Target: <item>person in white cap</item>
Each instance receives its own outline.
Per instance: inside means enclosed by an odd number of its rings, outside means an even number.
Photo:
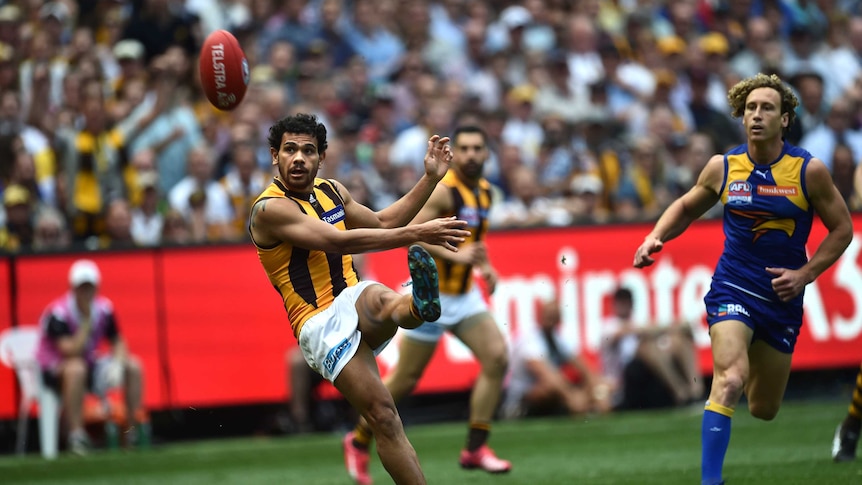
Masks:
[[[40,317],[41,338],[37,357],[42,370],[43,385],[53,388],[60,394],[68,427],[68,450],[77,454],[86,454],[90,446],[90,440],[84,428],[82,407],[86,390],[102,394],[109,388],[124,386],[129,423],[136,432],[131,434],[141,446],[149,442],[148,427],[141,422],[144,414],[142,407],[142,367],[137,359],[129,353],[126,345],[120,335],[112,302],[97,292],[102,278],[98,266],[91,260],[81,259],[74,262],[69,271],[70,291],[50,303]],[[111,356],[101,356],[97,350],[103,339],[111,343],[112,351]]]

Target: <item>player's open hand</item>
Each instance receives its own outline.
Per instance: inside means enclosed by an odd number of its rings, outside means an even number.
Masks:
[[[803,271],[784,268],[778,268],[766,267],[766,272],[773,276],[772,283],[772,287],[775,292],[781,301],[788,302],[799,295],[810,281]]]
[[[454,215],[450,217],[437,218],[418,225],[414,226],[418,232],[418,240],[430,244],[441,246],[451,251],[458,251],[456,245],[464,241],[466,237],[470,237],[470,232],[464,229],[467,225],[466,221],[457,219]]]
[[[637,250],[634,257],[633,266],[637,268],[641,268],[649,266],[653,264],[655,260],[650,256],[662,250],[663,244],[660,240],[654,237],[647,237]]]
[[[424,159],[425,173],[436,180],[440,180],[445,175],[449,168],[453,155],[452,150],[449,144],[450,138],[437,135],[433,135],[428,142],[428,148]]]

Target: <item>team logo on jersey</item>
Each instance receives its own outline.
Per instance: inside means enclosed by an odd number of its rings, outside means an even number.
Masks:
[[[718,309],[717,316],[722,317],[730,315],[744,315],[750,317],[748,310],[743,306],[744,305],[731,303],[732,304],[721,304]]]
[[[750,204],[752,201],[752,186],[748,181],[740,180],[736,180],[728,183],[727,196],[727,204]]]
[[[754,234],[752,242],[756,242],[760,237],[770,231],[783,231],[788,237],[792,237],[795,231],[796,223],[794,219],[790,218],[783,218],[767,211],[749,211],[737,209],[730,209],[729,212],[737,216],[752,220],[752,225],[751,230]]]

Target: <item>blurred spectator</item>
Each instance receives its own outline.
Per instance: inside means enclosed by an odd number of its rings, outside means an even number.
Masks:
[[[76,239],[81,240],[101,233],[104,228],[104,211],[107,201],[123,196],[124,188],[120,170],[121,158],[126,136],[122,127],[111,128],[106,118],[106,110],[103,87],[96,81],[90,81],[81,87],[83,124],[81,129],[65,131],[60,134],[61,146],[59,157],[64,172],[63,183],[65,194],[64,207],[67,214],[71,217],[73,234]]]
[[[642,325],[633,321],[633,296],[631,290],[620,288],[614,293],[612,303],[613,317],[604,323],[602,355],[604,373],[616,390],[614,401],[616,407],[622,409],[643,409],[687,404],[703,397],[704,387],[700,373],[691,330],[686,324],[675,324],[670,326]]]
[[[511,192],[510,197],[494,205],[489,216],[489,222],[492,228],[518,228],[539,227],[551,225],[556,226],[565,226],[571,222],[571,217],[563,205],[561,200],[554,200],[540,195],[540,190],[534,170],[525,166],[520,166],[508,173]]]
[[[742,78],[750,77],[764,71],[767,65],[776,65],[779,60],[769,58],[773,53],[781,51],[776,50],[779,40],[775,35],[769,21],[761,16],[754,16],[747,20],[745,31],[746,35],[746,41],[743,48],[732,56],[730,60],[730,68],[737,75]]]
[[[403,41],[388,28],[384,21],[385,17],[380,14],[380,6],[377,0],[354,0],[352,4],[352,11],[341,24],[341,32],[347,42],[351,44],[366,63],[368,70],[369,78],[374,82],[382,81],[396,70],[400,58],[406,49]]]
[[[320,4],[320,21],[317,26],[313,35],[315,42],[322,42],[327,48],[332,63],[332,67],[337,69],[344,67],[355,54],[355,50],[351,43],[346,40],[339,27],[339,23],[342,21],[345,14],[346,5],[344,0],[322,0]]]
[[[572,345],[572,339],[566,337],[562,332],[559,300],[553,299],[541,303],[537,326],[522,329],[513,342],[510,374],[502,409],[505,417],[512,418],[528,415],[557,414],[561,413],[574,416],[595,412],[608,412],[611,408],[611,390],[600,375],[592,370],[590,365]]]
[[[33,243],[34,232],[33,228],[35,205],[29,190],[20,185],[9,185],[2,193],[5,216],[5,225],[0,228],[0,248],[8,252],[17,252],[23,248],[27,248]]]
[[[511,89],[506,96],[506,108],[508,115],[501,135],[503,143],[519,147],[523,162],[529,166],[534,166],[544,137],[544,133],[541,126],[534,116],[533,105],[537,90],[534,86],[527,84],[522,84]]]
[[[197,56],[199,46],[202,41],[198,36],[198,18],[189,12],[184,3],[174,0],[147,0],[131,2],[132,11],[127,20],[122,38],[138,40],[145,48],[145,58],[148,63],[157,57],[163,54],[172,46],[180,46],[189,57]]]
[[[171,208],[178,211],[191,223],[193,239],[198,242],[209,241],[220,241],[232,238],[235,232],[231,225],[234,215],[229,196],[222,185],[217,181],[213,179],[214,165],[209,149],[205,146],[199,145],[190,151],[188,159],[188,174],[172,188],[168,194],[168,200]]]
[[[408,165],[418,174],[424,173],[423,161],[429,137],[435,134],[444,135],[451,132],[454,114],[452,108],[446,100],[439,100],[422,108],[419,115],[418,123],[414,126],[403,131],[395,138],[389,152],[390,162],[396,166]]]
[[[677,182],[673,164],[668,154],[660,144],[653,137],[645,136],[635,140],[632,147],[631,154],[632,162],[626,169],[615,196],[615,215],[623,220],[649,220],[657,218],[681,191],[677,187]]]
[[[572,217],[571,225],[586,224],[594,224],[603,223],[607,221],[609,217],[609,212],[601,207],[601,199],[603,188],[601,179],[595,175],[586,173],[576,175],[570,179],[569,195],[566,200],[566,206]]]
[[[36,213],[34,224],[34,232],[32,245],[32,249],[37,252],[46,251],[56,251],[65,250],[69,248],[71,244],[71,234],[61,213],[55,208],[42,206]]]
[[[87,454],[91,445],[83,424],[83,402],[86,389],[97,390],[102,393],[111,388],[124,387],[128,430],[136,444],[144,446],[150,442],[149,427],[144,419],[142,366],[137,358],[129,352],[127,344],[121,336],[114,308],[110,300],[100,294],[101,276],[98,266],[91,260],[78,260],[71,266],[68,277],[70,291],[48,304],[40,319],[41,337],[37,356],[42,372],[42,383],[61,395],[63,411],[68,427],[69,450],[76,454]],[[101,340],[111,343],[111,355],[99,354]]]
[[[189,223],[185,216],[177,210],[168,208],[164,216],[163,229],[161,239],[162,244],[171,245],[185,245],[193,242]]]
[[[202,142],[203,138],[200,125],[191,106],[189,97],[191,93],[184,82],[189,74],[191,67],[188,55],[176,47],[170,47],[165,54],[154,60],[151,66],[159,87],[159,101],[154,109],[151,120],[129,144],[129,152],[133,155],[144,149],[152,149],[157,155],[157,166],[161,191],[166,194],[186,173],[187,168],[185,163],[191,149]]]
[[[113,200],[107,205],[105,219],[105,231],[99,238],[99,247],[114,249],[130,248],[135,246],[135,242],[131,231],[132,219],[131,210],[128,201],[121,198]]]
[[[738,124],[734,122],[726,113],[730,110],[720,111],[710,104],[709,93],[710,76],[708,72],[698,69],[693,69],[688,73],[691,89],[690,109],[695,130],[710,134],[713,138],[713,142],[720,151],[726,150],[743,142],[743,137]]]
[[[248,222],[252,203],[256,198],[272,180],[272,174],[258,168],[256,157],[256,145],[249,143],[234,145],[231,151],[232,155],[232,161],[227,173],[220,179],[220,183],[229,199],[232,207],[232,216],[233,234],[237,237],[243,237],[247,235]],[[329,155],[326,160],[329,162]]]
[[[858,190],[861,186],[857,187],[856,173],[862,173],[858,169],[854,160],[852,150],[847,145],[837,145],[833,153],[832,160],[833,165],[832,170],[832,179],[839,192],[850,210],[854,211],[862,209],[862,194]]]
[[[566,189],[572,172],[583,167],[575,167],[579,160],[576,159],[571,142],[571,126],[561,117],[557,115],[548,115],[541,120],[544,137],[539,153],[535,169],[542,187],[542,194],[551,197],[559,197]]]
[[[131,226],[130,231],[135,244],[141,246],[155,246],[161,244],[164,224],[164,216],[159,210],[160,199],[157,173],[153,171],[140,173],[137,180],[141,194],[140,204],[133,208],[131,212]]]
[[[842,100],[837,100],[831,106],[825,122],[804,135],[799,144],[820,160],[832,171],[833,165],[832,157],[838,145],[847,145],[853,153],[853,160],[862,160],[862,131],[853,125],[854,110]]]
[[[548,77],[547,82],[538,87],[534,102],[534,108],[536,115],[542,117],[550,115],[559,116],[569,122],[575,122],[582,113],[588,109],[585,93],[574,91],[569,80],[569,69],[565,54],[560,51],[550,52],[547,62]]]
[[[814,71],[802,71],[793,74],[788,81],[795,88],[800,102],[796,114],[796,121],[793,126],[789,127],[788,140],[792,143],[798,143],[804,135],[809,133],[826,121],[828,106],[824,98],[824,81],[821,75]]]

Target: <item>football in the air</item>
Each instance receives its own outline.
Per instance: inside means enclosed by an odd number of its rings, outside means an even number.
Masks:
[[[201,49],[199,63],[199,74],[203,89],[209,102],[219,110],[230,111],[237,107],[242,100],[247,90],[250,75],[248,61],[238,41],[231,33],[224,30],[216,30],[206,38]]]

